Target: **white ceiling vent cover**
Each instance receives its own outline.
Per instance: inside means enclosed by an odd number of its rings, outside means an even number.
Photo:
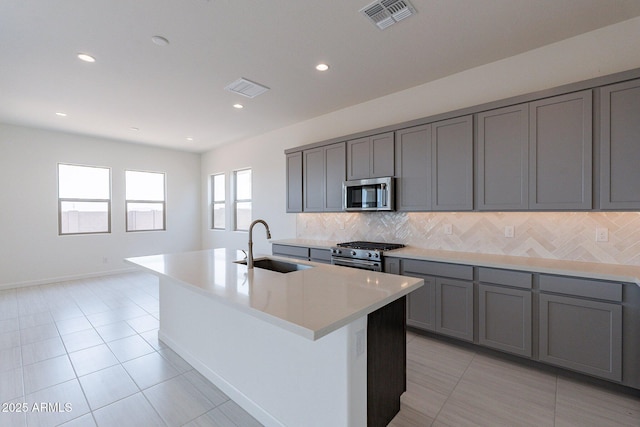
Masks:
[[[385,29],[393,24],[402,20],[416,13],[415,8],[410,4],[408,0],[383,0],[372,3],[359,11],[363,14],[381,30]]]
[[[269,88],[244,78],[240,78],[224,88],[231,92],[239,94],[249,98],[253,98],[269,90]]]

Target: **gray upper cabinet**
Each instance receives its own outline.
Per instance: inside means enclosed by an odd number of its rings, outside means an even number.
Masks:
[[[353,140],[347,142],[347,179],[351,180],[372,178],[379,177],[394,176],[394,134],[392,132],[382,134]]]
[[[473,118],[471,115],[432,123],[432,163],[431,196],[432,200],[431,209],[435,211],[464,211],[473,209]]]
[[[600,208],[605,209],[640,209],[640,80],[635,80],[602,88],[600,93],[601,143],[601,175]]]
[[[345,142],[303,151],[303,212],[319,212],[342,211],[342,183],[345,178]]]
[[[307,150],[303,151],[303,210],[306,212],[320,212],[324,211],[324,194],[326,185],[324,171],[325,171],[324,162],[325,151],[323,147]]]
[[[291,153],[286,155],[286,183],[287,187],[286,202],[286,212],[291,213],[295,213],[302,212],[303,205],[302,201],[303,193],[303,177],[302,173],[303,169],[302,152]]]
[[[401,130],[396,132],[396,171],[397,175],[396,182],[396,209],[400,211],[428,211],[431,207],[431,125],[425,125]]]
[[[592,91],[588,90],[541,100],[530,103],[529,138],[529,209],[536,210],[574,209],[583,210],[592,208]]]
[[[477,114],[477,209],[482,210],[526,210],[528,206],[528,168],[529,108],[528,104],[523,104]]]

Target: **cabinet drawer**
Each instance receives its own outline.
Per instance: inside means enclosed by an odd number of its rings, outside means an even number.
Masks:
[[[310,259],[313,261],[330,263],[331,261],[331,250],[329,249],[324,249],[310,248]]]
[[[480,282],[497,284],[526,289],[532,289],[532,273],[517,271],[497,269],[481,267],[478,271],[478,277]]]
[[[412,273],[435,276],[447,277],[466,280],[473,280],[473,266],[444,263],[418,260],[406,259],[403,262],[403,272],[410,275]]]
[[[603,300],[618,302],[622,302],[622,283],[599,281],[590,279],[548,275],[541,274],[539,278],[540,292],[550,292]]]
[[[287,245],[273,244],[272,247],[272,251],[273,255],[283,256],[288,257],[300,258],[309,259],[309,248],[305,247],[291,246]]]

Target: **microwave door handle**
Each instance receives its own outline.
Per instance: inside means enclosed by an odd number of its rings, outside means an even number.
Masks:
[[[381,186],[382,194],[382,207],[386,207],[387,205],[387,197],[386,184],[382,184]]]

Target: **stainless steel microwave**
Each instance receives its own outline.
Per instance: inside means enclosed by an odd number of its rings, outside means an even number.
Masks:
[[[394,210],[394,181],[393,177],[378,178],[344,181],[343,184],[343,210],[348,211],[389,211]]]

